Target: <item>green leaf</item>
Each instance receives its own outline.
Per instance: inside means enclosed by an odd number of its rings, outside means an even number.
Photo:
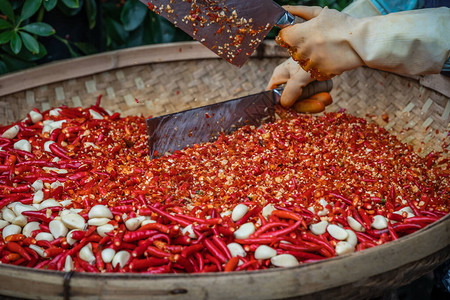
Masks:
[[[0,53],[0,58],[5,64],[8,69],[8,71],[12,72],[13,71],[25,69],[31,67],[35,65],[35,63],[27,62],[21,60],[14,56],[4,54]]]
[[[0,30],[2,29],[11,28],[13,27],[11,23],[6,20],[0,18]]]
[[[124,5],[122,10],[120,19],[123,25],[125,30],[130,31],[134,30],[143,22],[146,15],[148,11],[148,9],[144,4],[137,0],[129,0]]]
[[[24,44],[27,49],[34,54],[40,53],[39,52],[39,45],[37,41],[34,37],[27,33],[21,31],[20,34],[22,38]]]
[[[129,33],[128,32],[124,30],[123,26],[118,22],[110,18],[106,18],[104,21],[105,23],[106,33],[111,39],[113,41],[119,44],[124,44],[127,39],[129,35]]]
[[[88,55],[93,54],[98,52],[95,46],[90,43],[82,42],[76,42],[72,43],[85,55]]]
[[[97,5],[95,0],[86,0],[85,4],[86,6],[86,13],[88,20],[89,24],[89,28],[92,29],[94,28],[96,24],[97,10]]]
[[[78,14],[81,11],[82,7],[82,3],[79,3],[78,7],[74,8],[71,8],[66,5],[63,1],[59,1],[57,5],[58,8],[60,12],[61,12],[65,15],[70,16],[74,16]],[[84,0],[80,0],[82,1]]]
[[[7,18],[13,22],[15,22],[15,17],[13,9],[9,1],[4,0],[0,0],[0,10]]]
[[[10,42],[11,40],[14,36],[16,34],[14,30],[11,30],[7,31],[0,33],[0,44],[4,44]]]
[[[40,22],[34,22],[36,23],[31,23],[22,27],[22,29],[30,33],[35,34],[39,36],[49,36],[54,34],[55,33],[55,29],[53,27],[46,23]]]
[[[21,20],[25,20],[29,18],[35,14],[40,7],[42,2],[42,0],[26,0],[22,8],[22,11],[20,17]]]
[[[44,7],[46,10],[47,11],[51,11],[56,5],[58,0],[44,0]]]
[[[62,0],[62,1],[67,7],[72,8],[79,8],[80,4],[79,6],[79,0]]]
[[[0,60],[0,75],[2,75],[8,73],[8,69],[6,65],[3,61]]]
[[[11,49],[14,54],[18,54],[21,51],[22,47],[22,41],[19,35],[15,31],[14,34],[12,38],[11,37],[10,45]]]

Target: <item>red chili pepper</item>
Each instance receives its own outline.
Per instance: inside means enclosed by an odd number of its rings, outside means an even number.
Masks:
[[[18,254],[22,257],[26,259],[27,261],[31,260],[31,257],[25,249],[17,243],[15,242],[9,242],[7,243],[6,244],[6,248],[10,251]]]

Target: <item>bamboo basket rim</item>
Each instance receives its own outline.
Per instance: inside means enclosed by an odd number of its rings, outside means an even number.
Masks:
[[[103,276],[109,279],[140,278],[158,278],[205,277],[209,277],[212,275],[219,275],[219,277],[226,276],[253,274],[264,274],[272,272],[286,272],[295,269],[300,269],[323,264],[327,262],[345,260],[358,256],[371,256],[375,252],[385,251],[389,248],[398,245],[404,245],[408,243],[413,239],[415,240],[418,236],[424,236],[434,229],[448,226],[450,230],[450,214],[447,214],[446,216],[431,224],[411,234],[405,236],[397,240],[373,247],[364,250],[341,256],[337,256],[314,262],[303,264],[295,267],[279,268],[272,268],[264,270],[245,271],[235,272],[221,272],[199,273],[186,274],[182,273],[178,274],[156,274],[134,273],[105,273],[101,274],[85,272],[79,273],[73,272],[78,277],[94,277]],[[67,273],[67,272],[53,270],[39,270],[25,267],[6,264],[0,265],[0,269],[3,267],[12,269],[23,270],[40,273],[55,275],[61,275]],[[406,259],[401,265],[395,266],[390,269],[386,269],[387,272],[397,267],[414,261],[414,259]],[[428,253],[429,255],[445,248],[445,242],[442,242],[443,248],[435,249],[436,251]],[[450,237],[447,235],[447,247],[450,242]]]
[[[182,284],[189,286],[190,282],[198,283],[197,288],[212,278],[232,282],[232,280],[246,282],[253,280],[257,284],[270,279],[276,273],[292,280],[296,275],[299,285],[292,296],[308,295],[359,281],[362,277],[367,278],[391,272],[399,267],[418,262],[441,251],[445,252],[446,258],[450,257],[450,216],[448,215],[440,220],[414,233],[394,241],[358,252],[338,257],[331,258],[290,268],[273,268],[266,270],[223,273],[218,272],[201,274],[156,274],[128,273],[124,274],[110,273],[101,274],[81,273],[72,273],[69,277],[69,283],[78,286],[95,279],[114,284],[127,279],[134,283],[143,280],[150,280],[172,286],[171,279],[176,285],[185,279],[190,281]],[[142,64],[163,63],[176,61],[218,59],[215,54],[198,42],[184,42],[178,43],[144,46],[110,52],[52,63],[27,70],[9,74],[0,78],[0,96],[6,95],[44,85],[108,71]],[[68,273],[59,271],[39,270],[24,267],[2,264],[0,268],[0,272],[17,279],[26,274],[35,274],[52,283],[65,291],[63,280]],[[347,276],[331,275],[333,280],[323,285],[311,284],[312,280],[302,273],[313,273],[316,277],[324,278],[327,267],[347,266],[343,272]],[[382,266],[374,265],[370,268],[365,265],[357,272],[350,272],[348,267],[353,262],[364,262],[374,260],[379,262],[380,256],[384,256],[387,263]],[[260,56],[267,57],[287,57],[287,53],[275,45],[275,41],[265,42],[267,50]],[[272,296],[286,288],[287,282],[279,282],[266,285],[260,288],[266,290],[272,288],[277,291],[270,291]],[[405,251],[414,246],[420,250],[405,255],[393,251],[399,249]],[[436,91],[432,86],[426,86],[419,77],[412,77],[422,85]],[[2,283],[0,279],[0,291],[5,290],[7,282]],[[56,72],[71,65],[70,72]],[[156,288],[149,285],[147,289]],[[208,286],[204,288],[215,289]]]

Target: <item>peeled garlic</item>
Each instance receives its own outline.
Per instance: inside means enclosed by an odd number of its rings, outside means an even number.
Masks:
[[[44,187],[43,181],[39,179],[40,180],[36,180],[32,185],[32,187],[35,191],[42,190]]]
[[[101,253],[101,256],[104,263],[110,263],[113,259],[116,253],[116,252],[114,249],[110,248],[105,248],[107,249],[103,249]]]
[[[377,229],[381,230],[382,229],[386,229],[388,224],[387,222],[388,222],[387,218],[381,215],[375,215],[372,222],[371,227]]]
[[[55,239],[60,237],[64,237],[67,235],[68,231],[68,229],[61,220],[52,220],[49,224],[49,229],[51,233]]]
[[[0,229],[2,229],[8,225],[11,224],[7,221],[3,220],[0,219]]]
[[[336,249],[336,255],[342,255],[352,253],[355,251],[355,247],[348,242],[344,241],[341,241],[337,243],[336,246],[335,251]]]
[[[271,258],[271,262],[274,266],[281,267],[291,267],[298,266],[299,264],[298,260],[292,255],[290,254],[282,254],[274,256]]]
[[[328,222],[326,221],[322,221],[315,224],[310,225],[310,229],[313,234],[317,235],[321,235],[325,233],[326,231],[327,225],[328,227]]]
[[[347,239],[348,235],[347,231],[344,229],[336,225],[332,224],[329,224],[327,228],[327,232],[334,238],[338,240],[343,240]]]
[[[56,142],[52,141],[46,141],[44,144],[44,151],[52,153],[51,152],[51,150],[49,146],[54,143]]]
[[[138,229],[143,219],[135,217],[137,218],[130,218],[125,221],[125,225],[128,230],[130,231],[134,231]]]
[[[91,208],[88,214],[89,219],[96,218],[105,218],[112,219],[113,217],[112,213],[109,209],[109,208],[104,205],[98,204],[100,205],[96,205]]]
[[[243,204],[239,204],[233,209],[231,217],[234,222],[235,220],[235,222],[241,219],[247,213],[249,209],[247,205]]]
[[[88,225],[99,226],[101,226],[106,224],[111,221],[109,220],[111,219],[105,218],[93,218],[88,220]]]
[[[42,114],[36,111],[33,110],[29,112],[30,117],[32,122],[35,123],[40,122],[43,118]]]
[[[38,222],[29,222],[24,226],[22,230],[22,234],[23,234],[27,237],[28,237],[32,236],[32,232],[40,229],[40,223]]]
[[[130,253],[127,251],[122,250],[122,251],[117,252],[114,256],[113,260],[112,261],[112,265],[114,268],[118,265],[122,268],[125,266],[131,257]]]
[[[11,127],[4,132],[3,133],[1,137],[4,138],[10,139],[14,139],[17,135],[20,129],[18,125],[15,125]]]
[[[86,223],[84,218],[78,214],[74,213],[68,213],[70,214],[62,215],[62,218],[61,216],[62,221],[67,228],[72,229],[84,229]]]
[[[92,250],[92,244],[90,243],[81,248],[79,255],[80,259],[81,259],[91,264],[95,262],[95,257]]]
[[[20,226],[12,224],[11,224],[4,227],[2,233],[3,239],[4,239],[8,236],[15,234],[21,233],[22,228]]]
[[[20,216],[16,216],[11,223],[22,227],[26,225],[27,223],[27,217],[26,217],[22,215],[18,215]]]
[[[347,216],[347,221],[350,227],[355,231],[360,232],[364,232],[365,230],[365,228],[356,220],[352,217],[351,216]]]
[[[67,272],[74,271],[75,269],[74,263],[72,257],[69,255],[67,255],[65,260],[64,271]]]
[[[107,235],[105,234],[114,230],[114,226],[111,224],[106,224],[97,227],[97,232],[101,237],[105,237]]]
[[[2,218],[6,221],[10,223],[13,221],[16,216],[16,215],[13,210],[12,210],[7,207],[3,207],[1,211],[2,213]]]
[[[52,234],[47,232],[41,232],[37,234],[35,238],[37,241],[42,240],[48,241],[50,242],[54,240],[54,238]]]
[[[348,234],[348,238],[347,236],[346,242],[347,242],[353,246],[354,247],[356,246],[358,241],[357,238],[356,234],[351,230],[350,229],[346,229],[346,230]]]
[[[262,210],[262,215],[267,219],[271,214],[274,210],[276,210],[274,206],[272,205],[274,204],[267,204]]]
[[[255,232],[255,226],[251,221],[240,226],[234,233],[235,238],[238,239],[245,239]]]
[[[45,257],[44,249],[43,248],[33,244],[32,244],[28,246],[30,248],[36,252],[39,256],[44,257]]]
[[[38,190],[34,193],[33,198],[33,202],[34,204],[38,204],[42,202],[44,198],[44,194],[42,190]]]
[[[187,232],[188,234],[188,236],[193,239],[197,238],[197,236],[193,230],[192,225],[193,224],[190,224],[185,227],[181,229],[181,230],[182,235],[186,235]]]
[[[255,250],[254,257],[255,255],[255,259],[269,259],[277,255],[277,251],[274,249],[266,245],[261,245]]]
[[[32,147],[29,141],[24,139],[22,139],[13,144],[14,149],[25,151],[27,152],[31,152]]]
[[[22,204],[23,203],[18,203],[14,206],[13,210],[17,217],[18,216],[22,214],[22,212],[29,211],[37,211],[37,210],[34,206]]]
[[[232,257],[241,256],[239,257],[244,257],[246,256],[246,252],[240,244],[232,242],[234,243],[228,243],[227,248],[228,248],[230,252]]]

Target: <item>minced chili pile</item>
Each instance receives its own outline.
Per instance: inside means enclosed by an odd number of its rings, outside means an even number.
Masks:
[[[71,270],[93,272],[145,272],[152,273],[234,271],[290,266],[362,250],[393,240],[416,231],[446,215],[449,211],[450,171],[447,153],[431,153],[423,158],[380,126],[343,112],[324,114],[320,116],[303,115],[290,112],[288,117],[257,128],[248,125],[228,136],[222,135],[214,142],[197,145],[153,160],[149,159],[144,116],[121,117],[105,110],[97,104],[86,109],[62,107],[43,112],[32,110],[25,120],[0,128],[0,206],[2,210],[0,256],[1,262],[42,269]]]

